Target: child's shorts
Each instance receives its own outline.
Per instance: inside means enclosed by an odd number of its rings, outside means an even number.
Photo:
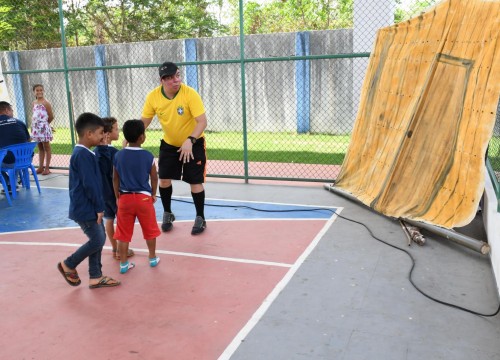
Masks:
[[[106,200],[104,204],[105,205],[104,210],[104,219],[107,219],[114,220],[116,216],[117,211],[117,207],[116,200]]]
[[[115,239],[126,242],[130,242],[133,234],[135,219],[138,219],[142,229],[144,239],[149,240],[153,239],[159,236],[161,232],[158,226],[153,200],[151,196],[139,193],[126,193],[120,195],[118,204],[117,221],[115,235]]]

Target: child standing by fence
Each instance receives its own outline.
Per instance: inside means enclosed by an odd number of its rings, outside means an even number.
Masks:
[[[117,249],[117,242],[115,238],[114,223],[117,211],[117,204],[113,188],[113,166],[114,156],[119,150],[112,146],[112,141],[118,140],[119,136],[119,131],[117,119],[113,117],[103,117],[104,127],[104,141],[93,150],[98,160],[102,178],[104,203],[104,210],[105,230],[111,244],[113,257],[116,259],[120,259]],[[128,257],[134,256],[134,251],[130,248],[128,251]]]
[[[119,241],[118,246],[120,257],[120,273],[124,274],[135,266],[134,262],[130,264],[127,259],[128,248],[133,234],[135,219],[138,218],[149,252],[149,266],[156,267],[160,260],[156,255],[156,237],[161,234],[156,218],[154,205],[158,183],[157,171],[153,154],[141,148],[146,138],[144,123],[140,120],[127,120],[123,127],[123,134],[130,145],[116,153],[114,161],[114,175],[113,180],[115,196],[118,200],[117,227],[115,237]]]
[[[53,138],[52,130],[50,124],[54,118],[51,105],[44,97],[44,87],[40,84],[34,84],[33,89],[35,97],[33,104],[32,131],[31,135],[33,140],[34,141],[38,142],[39,160],[39,166],[36,172],[39,174],[46,175],[50,174],[51,148],[50,142]]]

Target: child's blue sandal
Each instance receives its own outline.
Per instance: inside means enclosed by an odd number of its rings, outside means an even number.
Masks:
[[[125,274],[128,270],[133,269],[135,266],[135,264],[127,261],[127,262],[124,263],[120,262],[120,272],[121,274]]]
[[[149,258],[149,262],[151,267],[156,267],[160,261],[160,258],[158,257],[154,257],[156,258]]]

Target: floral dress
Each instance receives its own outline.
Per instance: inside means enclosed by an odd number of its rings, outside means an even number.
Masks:
[[[52,131],[50,125],[48,121],[48,114],[46,109],[44,105],[35,103],[33,106],[32,131],[31,135],[33,140],[37,142],[49,142],[53,140],[53,136]]]

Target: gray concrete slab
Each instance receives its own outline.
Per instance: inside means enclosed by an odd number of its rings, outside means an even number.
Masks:
[[[500,359],[500,317],[481,317],[437,303],[423,296],[410,283],[408,277],[412,263],[407,255],[376,240],[360,225],[339,218],[325,234],[316,247],[256,324],[228,357],[234,360],[261,359],[340,359],[344,360],[375,359],[415,360],[420,359]],[[242,200],[343,207],[341,215],[365,224],[380,238],[389,243],[407,250],[416,260],[413,276],[414,282],[427,294],[440,300],[486,314],[494,313],[500,304],[489,258],[450,241],[425,232],[427,243],[421,247],[414,244],[410,248],[398,221],[380,215],[363,206],[326,191],[321,184],[310,184],[244,183],[209,181],[206,185],[206,198]],[[479,239],[484,239],[480,216],[469,227],[459,230]],[[43,186],[67,187],[67,176],[55,176],[43,182]],[[190,190],[186,184],[174,181],[174,196],[190,196]]]

